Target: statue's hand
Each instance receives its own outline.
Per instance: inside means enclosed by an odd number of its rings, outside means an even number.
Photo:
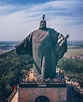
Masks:
[[[61,34],[59,34],[58,39],[58,45],[61,46],[64,40],[64,36]]]
[[[58,40],[59,47],[60,46],[62,46],[65,41],[66,41],[69,36],[70,35],[66,35],[66,37],[65,37],[61,34],[60,33]]]
[[[58,41],[56,45],[56,52],[58,52],[64,45],[66,41],[69,36],[70,35],[66,35],[66,37],[64,37],[61,33],[58,37]]]
[[[58,60],[63,57],[64,54],[67,50],[67,42],[66,41],[69,36],[70,35],[66,35],[66,37],[64,37],[61,33],[58,37],[58,39],[55,50],[57,54],[57,60]]]

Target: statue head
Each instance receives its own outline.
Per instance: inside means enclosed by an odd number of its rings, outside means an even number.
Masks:
[[[40,22],[39,30],[40,29],[45,30],[46,28],[46,21],[43,19],[45,19],[45,15],[43,15],[43,17],[41,18],[43,18]]]

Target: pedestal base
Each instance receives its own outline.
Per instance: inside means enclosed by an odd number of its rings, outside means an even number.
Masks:
[[[38,102],[38,101],[39,100],[39,102],[41,102],[42,102],[42,101],[40,101],[41,100],[43,100],[43,101],[44,102],[66,102],[67,95],[67,91],[66,87],[51,87],[42,86],[38,87],[35,87],[37,88],[31,87],[32,88],[26,87],[27,88],[23,87],[19,87],[18,90],[18,99],[19,101],[17,102]],[[46,101],[47,100],[49,101]]]

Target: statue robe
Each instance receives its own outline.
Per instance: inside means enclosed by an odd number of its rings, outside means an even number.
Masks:
[[[36,76],[41,75],[41,77],[47,79],[45,78],[49,78],[53,79],[55,77],[56,73],[56,66],[58,61],[64,54],[67,50],[67,45],[66,40],[61,46],[61,43],[59,43],[59,39],[64,37],[63,36],[63,35],[59,33],[53,29],[49,28],[46,28],[46,30],[43,30],[39,29],[34,31],[27,36],[21,43],[17,45],[16,50],[17,54],[28,54],[32,56],[33,58],[33,63],[34,75]]]

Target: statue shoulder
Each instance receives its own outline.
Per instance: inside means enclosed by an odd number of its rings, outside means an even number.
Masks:
[[[31,39],[33,35],[34,34],[38,31],[36,30],[32,31],[31,33],[27,35],[25,39]]]
[[[52,28],[47,28],[46,30],[53,34],[59,35],[60,33],[54,29]]]

